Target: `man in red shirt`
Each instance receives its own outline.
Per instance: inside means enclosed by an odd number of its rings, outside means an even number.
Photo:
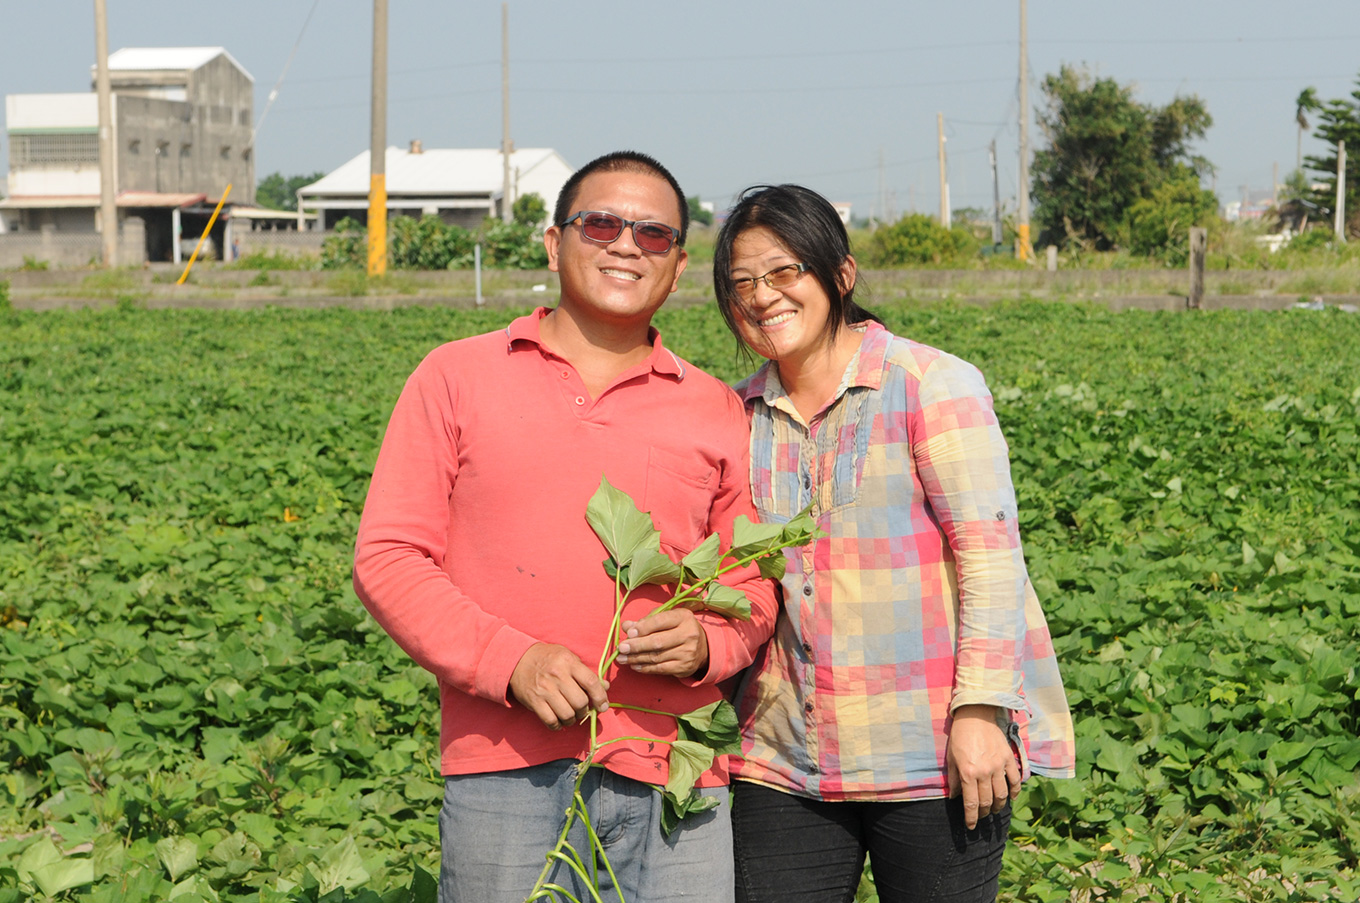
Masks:
[[[394,410],[373,475],[359,531],[354,576],[356,592],[381,625],[410,656],[438,678],[441,698],[441,761],[443,776],[441,900],[477,903],[524,900],[556,839],[589,738],[581,718],[598,711],[600,738],[676,737],[673,717],[608,706],[610,700],[661,712],[687,712],[721,698],[716,684],[744,668],[771,633],[777,606],[772,588],[753,567],[732,577],[752,601],[752,619],[745,622],[681,608],[649,616],[666,594],[657,586],[636,591],[623,613],[629,636],[605,682],[594,672],[612,619],[614,585],[600,564],[607,553],[585,520],[586,504],[604,476],[650,513],[662,536],[662,548],[678,558],[716,530],[728,544],[736,516],[754,516],[748,489],[748,433],[742,403],[729,388],[668,352],[650,321],[686,268],[687,202],[673,176],[650,156],[622,151],[592,161],[565,184],[544,242],[561,287],[558,306],[517,319],[502,331],[450,343],[433,351],[412,374]],[[669,837],[659,829],[660,785],[667,781],[667,744],[623,739],[606,747],[584,790],[626,899],[730,901],[733,889],[725,762],[719,760],[697,783],[723,805],[687,820]],[[570,888],[576,876],[563,866],[554,879]],[[589,850],[583,833],[573,847]]]

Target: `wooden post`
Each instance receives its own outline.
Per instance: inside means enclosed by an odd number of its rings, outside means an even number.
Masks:
[[[1189,247],[1190,287],[1188,301],[1188,309],[1201,309],[1204,293],[1204,282],[1205,254],[1207,246],[1207,230],[1202,227],[1192,227],[1190,230]]]

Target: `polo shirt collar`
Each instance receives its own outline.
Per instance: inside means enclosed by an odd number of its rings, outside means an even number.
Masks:
[[[540,321],[553,309],[546,307],[539,307],[530,314],[515,319],[504,329],[508,340],[507,351],[515,351],[517,344],[525,343],[547,351],[541,340]],[[648,339],[652,346],[652,352],[644,363],[655,373],[671,377],[678,381],[685,377],[687,366],[681,359],[664,346],[659,331],[653,326],[649,326]]]

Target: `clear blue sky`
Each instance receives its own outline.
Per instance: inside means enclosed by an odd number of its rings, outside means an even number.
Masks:
[[[897,209],[937,210],[936,112],[945,116],[953,206],[991,207],[987,143],[997,140],[1002,196],[1013,204],[1017,173],[1018,0],[959,2],[764,0],[674,0],[663,2],[510,0],[511,130],[518,147],[555,147],[572,166],[612,149],[629,147],[653,153],[673,169],[687,192],[724,205],[738,189],[758,181],[800,181],[867,215],[879,196],[880,176]],[[1029,0],[1031,108],[1042,107],[1041,79],[1067,61],[1136,86],[1139,100],[1162,105],[1179,93],[1200,95],[1215,120],[1207,138],[1195,148],[1218,167],[1216,189],[1225,201],[1269,189],[1275,162],[1283,179],[1295,162],[1294,99],[1310,85],[1325,99],[1350,95],[1360,71],[1360,4],[1353,0],[1315,0],[1306,4],[1235,0],[1123,3]],[[420,138],[426,147],[496,147],[501,135],[500,3],[493,0],[390,0],[389,145]],[[257,176],[330,170],[368,147],[372,11],[371,0],[320,0],[257,141]],[[111,51],[126,46],[221,45],[255,77],[257,118],[295,43],[314,0],[241,0],[220,4],[193,0],[107,0]],[[92,2],[0,0],[6,40],[0,52],[0,93],[88,91],[94,50]],[[1304,154],[1321,150],[1310,134],[1304,134]]]

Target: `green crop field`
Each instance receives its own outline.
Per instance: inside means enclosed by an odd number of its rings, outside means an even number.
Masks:
[[[432,678],[408,662],[367,615],[349,588],[350,552],[371,465],[391,406],[408,372],[438,342],[503,326],[510,313],[437,309],[220,312],[115,310],[31,314],[0,309],[0,900],[428,901],[437,860],[437,701]],[[1049,616],[1078,726],[1079,779],[1029,782],[1018,804],[1002,887],[1003,900],[1349,900],[1360,896],[1360,677],[1360,316],[1326,312],[1110,313],[1097,307],[1028,303],[983,308],[897,306],[881,311],[898,332],[969,358],[986,372],[1010,443],[1031,572]],[[711,305],[664,312],[658,324],[681,355],[729,380],[746,372]]]

